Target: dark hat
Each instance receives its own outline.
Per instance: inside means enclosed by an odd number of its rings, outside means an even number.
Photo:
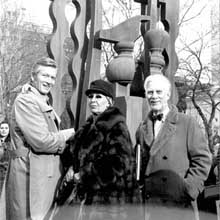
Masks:
[[[109,97],[114,98],[115,94],[114,96],[114,88],[112,83],[102,80],[95,80],[90,83],[90,88],[85,91],[85,93],[87,96],[92,93],[100,93],[104,95]]]

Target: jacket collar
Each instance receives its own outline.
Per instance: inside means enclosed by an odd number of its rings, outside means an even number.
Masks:
[[[88,118],[88,122],[92,123],[97,127],[100,129],[107,130],[111,129],[114,125],[120,122],[125,122],[125,118],[117,107],[110,107],[102,113],[96,117],[95,118],[91,116]]]
[[[57,121],[57,126],[59,130],[59,128],[61,120],[60,118],[53,109],[54,108],[50,105],[49,104],[49,97],[47,95],[43,95],[34,87],[30,84],[27,85],[29,85],[27,90],[24,92],[22,93],[32,94],[33,96],[31,97],[35,99],[35,100],[38,104],[40,109],[43,113],[47,112],[51,112],[51,115],[52,113],[54,117]]]
[[[143,124],[144,133],[144,137],[145,141],[148,146],[151,146],[150,153],[151,155],[155,155],[158,151],[170,138],[173,135],[176,130],[176,125],[179,119],[178,114],[177,108],[171,104],[169,113],[168,113],[163,126],[161,129],[161,130],[157,136],[155,140],[154,138],[153,135],[153,124],[149,117],[146,118]]]
[[[51,111],[53,110],[52,106],[48,105],[49,99],[50,98],[46,95],[43,95],[34,87],[30,85],[29,89],[27,90],[36,96],[39,102],[40,100],[41,104],[40,107],[42,112],[46,112]]]
[[[49,101],[49,97],[46,95],[41,94],[36,88],[31,85],[30,86],[28,89],[28,91],[29,91],[36,95],[38,98],[47,103]]]

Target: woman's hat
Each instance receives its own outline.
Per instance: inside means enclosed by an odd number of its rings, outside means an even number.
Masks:
[[[90,88],[85,91],[85,93],[87,96],[92,93],[100,93],[106,96],[110,97],[114,99],[115,95],[114,94],[114,88],[112,83],[102,80],[95,80],[90,83]]]

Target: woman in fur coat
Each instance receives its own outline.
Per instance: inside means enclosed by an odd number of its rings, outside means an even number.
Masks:
[[[120,210],[120,205],[130,201],[131,197],[132,179],[133,150],[129,132],[124,117],[118,108],[113,106],[114,93],[112,84],[102,80],[96,80],[91,82],[90,87],[85,93],[88,98],[89,107],[92,113],[84,125],[76,133],[73,140],[70,144],[70,150],[72,157],[72,163],[70,168],[65,177],[67,181],[73,178],[77,181],[76,193],[81,202],[87,205],[91,205],[88,213],[88,207],[85,215],[85,219],[114,219],[112,215],[112,206],[110,210],[108,205],[117,204],[117,209]],[[101,211],[99,205],[103,205],[108,208]],[[121,219],[117,214],[115,219]]]

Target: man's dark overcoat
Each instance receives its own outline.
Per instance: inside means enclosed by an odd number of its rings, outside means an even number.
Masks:
[[[140,125],[136,134],[137,142],[141,147],[142,162],[141,173],[141,178],[145,186],[145,198],[153,197],[157,197],[178,202],[189,202],[196,199],[199,193],[202,192],[204,183],[208,175],[211,164],[211,155],[207,144],[207,140],[197,122],[191,117],[177,111],[176,107],[171,106],[171,109],[166,118],[163,126],[156,138],[154,140],[153,131],[153,123],[148,116]]]

